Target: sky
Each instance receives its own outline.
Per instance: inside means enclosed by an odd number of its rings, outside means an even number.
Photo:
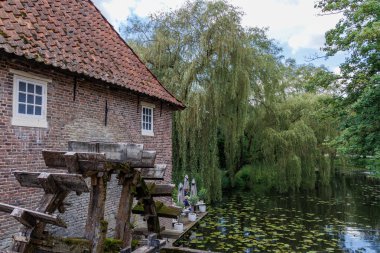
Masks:
[[[244,13],[242,20],[243,26],[250,27],[268,27],[268,36],[276,40],[283,49],[283,55],[288,58],[294,58],[300,64],[305,64],[324,65],[334,72],[339,73],[339,64],[344,61],[344,54],[339,54],[326,60],[322,58],[311,60],[317,56],[321,56],[324,54],[320,50],[325,41],[324,36],[325,32],[334,27],[341,17],[340,15],[325,15],[321,16],[319,10],[314,8],[314,4],[315,0],[228,0],[229,3],[241,9]],[[125,23],[127,18],[132,14],[142,17],[147,17],[152,13],[159,11],[166,11],[180,7],[186,0],[92,0],[102,13],[114,27],[118,32],[122,23]]]

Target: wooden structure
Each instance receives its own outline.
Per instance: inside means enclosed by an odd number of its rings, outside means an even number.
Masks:
[[[65,199],[72,190],[78,194],[85,192],[90,192],[90,198],[84,236],[89,244],[89,252],[102,252],[107,231],[107,223],[104,218],[107,183],[113,173],[117,174],[121,191],[121,195],[118,208],[114,238],[123,241],[124,252],[131,244],[131,230],[130,223],[131,213],[137,213],[145,216],[149,233],[154,234],[159,238],[161,231],[159,223],[159,217],[177,218],[182,209],[165,206],[162,202],[157,202],[152,198],[162,196],[171,196],[174,185],[167,184],[145,183],[145,179],[154,180],[162,180],[166,169],[166,165],[160,164],[155,164],[156,152],[144,150],[142,144],[114,143],[74,142],[69,142],[68,151],[42,151],[43,156],[46,166],[55,169],[65,169],[68,173],[56,173],[15,171],[14,174],[21,186],[42,188],[45,193],[37,209],[31,210],[10,205],[0,203],[0,211],[8,213],[20,222],[23,226],[20,236],[14,236],[13,252],[33,252],[41,246],[46,251],[48,234],[45,230],[46,223],[57,226],[66,227],[65,223],[54,213],[58,211],[62,214],[65,210]],[[138,198],[138,204],[132,211],[133,199]],[[90,178],[91,184],[90,190],[85,182],[85,178]],[[48,251],[55,252],[53,244]]]

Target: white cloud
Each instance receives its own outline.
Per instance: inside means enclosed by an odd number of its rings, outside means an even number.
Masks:
[[[300,49],[318,49],[323,46],[324,40],[324,33],[329,29],[333,28],[339,19],[340,15],[318,16],[319,10],[314,9],[314,0],[229,0],[229,3],[240,8],[245,14],[242,20],[244,26],[269,27],[269,36],[277,40],[282,43],[287,43],[294,54]],[[178,7],[186,1],[184,0],[94,0],[96,5],[98,6],[106,17],[117,30],[122,22],[132,13],[142,17],[145,17],[152,13],[159,11],[165,11]]]
[[[338,67],[333,68],[333,73],[337,74],[338,75],[342,74],[341,73],[341,71],[340,67],[336,66]]]
[[[96,6],[100,9],[102,13],[107,19],[115,28],[117,30],[119,30],[120,25],[133,13],[141,17],[147,17],[148,15],[158,11],[167,11],[167,10],[179,7],[184,1],[182,0],[93,0]]]
[[[269,35],[274,38],[289,45],[292,49],[293,53],[302,48],[307,48],[318,49],[323,46],[324,40],[324,33],[335,26],[340,17],[339,15],[329,16],[318,16],[319,10],[314,8],[314,0],[267,0],[263,1],[259,0],[229,0],[230,3],[240,7],[246,14],[243,19],[243,24],[247,26],[269,27]]]

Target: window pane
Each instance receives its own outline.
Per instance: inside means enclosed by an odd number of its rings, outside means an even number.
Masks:
[[[27,113],[26,112],[26,105],[24,104],[19,104],[18,107],[18,113],[23,114]]]
[[[34,106],[32,105],[27,105],[27,114],[33,115],[34,113]]]
[[[19,93],[19,101],[17,102],[26,102],[26,94],[22,93]]]
[[[39,95],[42,95],[42,86],[36,85],[36,92],[35,93]]]
[[[148,130],[151,130],[151,124],[148,124]]]
[[[146,127],[146,123],[143,123],[143,129],[146,130],[147,128]]]
[[[28,92],[30,93],[34,93],[34,85],[29,83],[28,84]]]
[[[19,91],[26,91],[26,83],[24,82],[19,82]]]
[[[42,108],[40,106],[36,106],[35,109],[35,115],[41,115],[42,113]]]
[[[27,95],[27,103],[32,104],[34,104],[34,96],[32,95]]]
[[[35,104],[38,105],[42,105],[42,97],[40,96],[36,96],[35,99]]]

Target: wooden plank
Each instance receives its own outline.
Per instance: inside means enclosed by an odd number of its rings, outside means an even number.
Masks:
[[[156,157],[156,151],[150,151],[144,150],[142,154],[142,156],[141,161],[137,163],[132,163],[131,161],[131,167],[138,168],[149,168],[154,167],[154,165]]]
[[[10,215],[20,222],[20,223],[29,228],[31,228],[35,226],[37,221],[36,220],[36,219],[24,210],[23,210],[19,208],[14,208]]]
[[[140,247],[132,252],[133,253],[152,253],[156,252],[157,249],[155,247],[147,246],[143,246],[141,247]]]
[[[13,235],[12,238],[13,240],[19,242],[27,243],[31,240],[25,236],[17,235]]]
[[[166,171],[167,165],[165,164],[155,164],[153,168],[138,168],[138,169],[141,173],[141,175],[143,179],[152,180],[164,180],[164,176]]]
[[[129,162],[133,163],[141,161],[143,153],[143,144],[123,143],[115,143],[93,142],[86,142],[70,141],[68,145],[70,151],[81,152],[98,152],[105,153],[107,161],[122,162]]]
[[[74,152],[66,152],[64,155],[65,162],[69,173],[80,173],[80,168],[78,159],[78,155]]]
[[[172,196],[173,188],[174,190],[175,186],[174,184],[161,184],[151,183],[147,183],[147,186],[149,190],[151,196],[155,197],[164,196]]]
[[[146,236],[150,234],[150,233],[146,227],[138,227],[133,230],[133,234],[138,235],[142,235]],[[161,234],[165,229],[165,226],[160,226],[160,230]]]
[[[117,143],[115,144],[111,143],[105,144],[99,143],[96,149],[99,152],[90,152],[86,150],[94,150],[92,149],[93,144],[88,143],[89,147],[86,149],[81,146],[78,148],[72,143],[72,151],[68,152],[62,151],[56,151],[44,150],[42,151],[46,166],[53,168],[68,168],[70,173],[78,170],[78,165],[75,161],[75,156],[77,156],[77,160],[79,163],[79,172],[88,171],[106,171],[103,163],[105,162],[128,163],[133,168],[149,168],[154,167],[154,163],[156,158],[156,151],[152,151],[142,150],[143,146],[142,144]],[[97,163],[98,167],[93,163]]]
[[[93,183],[91,188],[90,195],[87,218],[85,228],[85,232],[84,237],[88,240],[92,242],[91,252],[103,252],[104,242],[106,238],[107,228],[107,223],[104,219],[105,207],[107,184],[106,185],[108,175],[106,174],[99,177],[96,175],[92,175],[91,179]]]
[[[66,168],[66,162],[64,157],[65,151],[58,151],[42,150],[42,154],[46,165],[47,167],[58,168]]]
[[[65,191],[74,191],[78,193],[86,192],[90,192],[87,185],[82,175],[74,174],[57,173],[53,173],[51,174],[54,180],[58,185],[59,188]]]
[[[67,168],[67,161],[68,157],[73,156],[73,152],[59,151],[44,150],[42,151],[46,166],[54,168]],[[98,163],[103,163],[106,161],[106,157],[104,153],[84,152],[77,152],[76,155],[81,168],[83,165],[87,165],[84,167],[91,167],[90,164],[92,165],[94,166],[91,166],[96,168]],[[69,166],[71,166],[71,163],[69,163]]]
[[[216,253],[218,252],[204,251],[197,249],[193,249],[181,247],[165,247],[161,249],[160,248],[160,253]]]
[[[82,192],[88,192],[89,190],[86,183],[84,179],[81,175],[77,174],[57,173],[44,173],[34,172],[14,171],[14,175],[20,184],[21,186],[25,187],[44,188],[46,193],[54,193],[60,190],[65,191],[73,191],[81,193]],[[49,181],[49,183],[45,182],[45,178],[47,181],[49,177],[49,180],[53,180],[53,182]],[[57,187],[54,192],[52,187]],[[53,184],[54,182],[55,186],[48,185]]]
[[[44,189],[45,193],[58,193],[60,190],[54,180],[50,173],[47,173],[43,172],[38,176],[38,180],[40,183],[42,188]]]
[[[118,212],[116,217],[116,221],[114,238],[123,241],[122,247],[125,248],[131,247],[132,237],[132,228],[130,225],[131,212],[133,204],[134,195],[133,192],[133,188],[141,178],[140,179],[140,174],[138,171],[134,171],[133,177],[124,180],[122,186],[122,190],[119,203]],[[119,176],[119,177],[124,179],[125,175],[122,171]]]
[[[170,206],[166,206],[166,205],[159,201],[156,201],[155,204],[158,217],[169,218],[178,218],[182,211],[182,209],[180,208]],[[133,208],[132,213],[137,214],[143,215],[147,213],[145,212],[142,204],[138,204]]]
[[[15,206],[2,203],[0,203],[0,211],[5,212],[11,214],[15,209],[19,209],[21,211],[16,211],[18,212],[23,211],[27,213],[26,215],[28,215],[42,222],[62,227],[67,227],[65,223],[58,217],[55,215],[51,215],[35,211],[22,208]]]
[[[25,187],[42,188],[38,179],[38,177],[40,174],[40,172],[30,172],[18,171],[14,171],[13,173],[16,179],[20,184],[21,186]]]
[[[181,220],[184,224],[184,228],[182,232],[177,230],[171,229],[165,229],[161,234],[163,238],[169,238],[178,240],[183,236],[191,229],[201,220],[206,216],[209,214],[206,212],[204,213],[199,213],[197,214],[198,216],[196,220],[197,221],[191,222],[187,220],[189,219],[182,217]]]

